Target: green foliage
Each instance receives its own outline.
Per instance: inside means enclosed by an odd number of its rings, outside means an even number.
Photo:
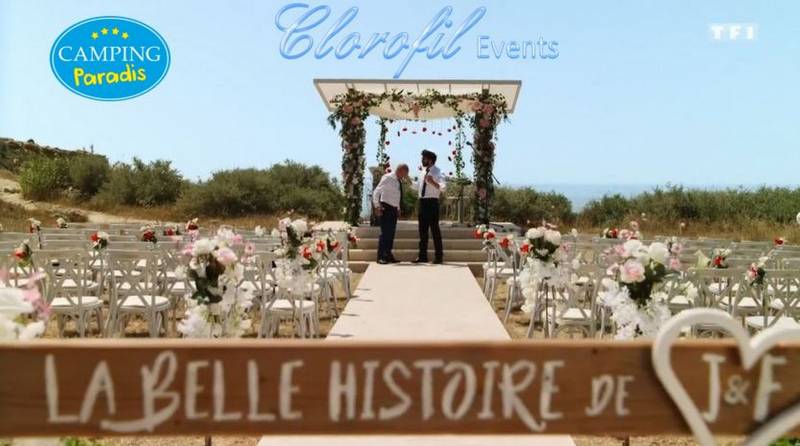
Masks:
[[[104,444],[94,439],[89,439],[74,437],[67,437],[61,439],[62,445],[65,446],[102,446]]]
[[[267,169],[238,169],[215,172],[210,180],[187,189],[178,206],[189,215],[232,217],[255,213],[262,214],[276,214],[292,211],[313,218],[335,218],[339,216],[344,202],[344,197],[336,182],[319,166],[307,166],[295,162],[287,161],[280,164],[276,164]]]
[[[110,169],[108,161],[105,157],[90,155],[81,155],[70,158],[67,163],[71,185],[79,192],[82,197],[87,198],[94,196],[100,189],[107,179]]]
[[[19,177],[19,181],[23,194],[27,198],[37,200],[45,200],[57,197],[68,189],[71,184],[68,165],[65,159],[61,158],[56,158],[38,157],[28,161],[22,166]]]
[[[111,169],[108,176],[108,180],[102,187],[96,198],[99,203],[106,204],[115,204],[134,205],[146,207],[175,203],[181,194],[183,187],[184,181],[178,171],[171,167],[171,162],[163,160],[158,160],[146,163],[137,158],[133,158],[132,164],[116,163]]]
[[[668,186],[664,188],[656,188],[627,199],[619,195],[609,196],[588,203],[580,215],[585,222],[593,226],[602,226],[618,224],[646,212],[649,219],[667,222],[687,221],[706,224],[715,223],[742,223],[746,221],[758,220],[776,223],[788,223],[793,221],[800,208],[800,188],[794,189],[779,187],[761,187],[755,190],[737,189],[713,190],[687,189],[679,186]]]
[[[556,223],[572,222],[573,218],[571,203],[564,195],[553,192],[539,192],[529,187],[518,188],[504,187],[496,187],[494,201],[492,206],[493,212],[492,221],[509,221],[521,226],[536,226],[543,220]]]
[[[781,438],[771,443],[771,446],[800,446],[800,438]]]

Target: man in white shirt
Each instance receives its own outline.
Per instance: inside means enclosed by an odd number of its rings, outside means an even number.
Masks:
[[[419,193],[419,209],[418,213],[419,233],[419,249],[418,256],[414,263],[428,263],[427,251],[429,230],[433,237],[435,254],[433,263],[438,264],[443,263],[443,249],[439,221],[439,199],[444,186],[444,179],[439,168],[435,165],[437,157],[433,151],[423,150],[421,163],[424,169],[424,174],[420,179],[416,188]]]
[[[375,213],[379,218],[381,229],[378,246],[378,264],[398,263],[392,253],[393,245],[403,192],[402,182],[408,175],[409,169],[406,164],[399,164],[394,173],[385,173],[373,191],[372,202]]]

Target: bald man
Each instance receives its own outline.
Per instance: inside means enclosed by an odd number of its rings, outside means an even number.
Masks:
[[[377,260],[379,264],[398,263],[392,253],[393,246],[397,223],[399,216],[403,193],[403,180],[408,177],[409,167],[405,164],[399,164],[394,172],[384,174],[379,183],[374,190],[372,196],[372,201],[375,214],[379,217],[381,230],[379,238]]]

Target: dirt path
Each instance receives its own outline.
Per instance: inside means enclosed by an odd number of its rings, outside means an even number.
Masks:
[[[0,178],[0,200],[23,208],[29,211],[34,211],[38,210],[48,212],[68,214],[71,213],[77,213],[85,216],[88,222],[104,224],[107,223],[150,223],[146,220],[123,217],[100,212],[81,209],[72,207],[68,208],[43,202],[32,201],[25,198],[21,195],[19,183],[10,179]]]

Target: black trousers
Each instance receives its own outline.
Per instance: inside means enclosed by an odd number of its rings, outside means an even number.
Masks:
[[[380,227],[381,228],[378,245],[378,260],[391,260],[393,257],[392,252],[398,218],[398,209],[381,201],[382,213],[379,219]]]
[[[419,224],[419,248],[418,259],[427,260],[428,235],[430,229],[433,238],[435,254],[435,259],[439,260],[443,259],[443,248],[439,223],[439,200],[435,198],[419,199],[418,225]]]

